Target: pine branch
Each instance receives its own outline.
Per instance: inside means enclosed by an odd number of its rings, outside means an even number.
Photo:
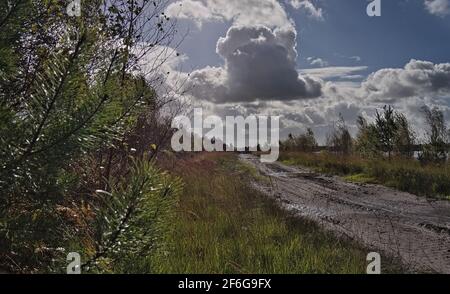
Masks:
[[[15,10],[23,0],[17,0],[11,9],[10,8],[5,18],[0,21],[0,29],[4,26],[12,15]]]
[[[71,137],[77,133],[87,125],[99,112],[104,103],[110,98],[107,94],[104,94],[95,108],[80,124],[66,134],[47,145],[35,151],[29,153],[28,155],[35,155],[46,151],[58,145],[67,140]],[[103,84],[103,89],[110,77],[112,71],[112,67],[116,60],[118,55],[118,50],[116,49],[108,68]]]
[[[85,36],[85,32],[81,37],[76,46],[74,52],[70,58],[69,63],[65,71],[62,76],[54,94],[49,104],[46,109],[42,119],[38,126],[38,127],[30,143],[25,151],[22,156],[22,159],[32,154],[32,151],[49,117],[54,105],[60,94],[67,78],[69,75],[71,69],[80,52],[81,47],[85,40],[86,34]]]

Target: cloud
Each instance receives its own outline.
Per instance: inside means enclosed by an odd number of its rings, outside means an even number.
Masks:
[[[411,60],[402,68],[392,69],[388,68],[379,70],[371,74],[363,81],[359,83],[346,84],[340,81],[353,75],[357,72],[367,70],[367,67],[337,67],[310,69],[301,70],[301,73],[327,80],[339,80],[326,82],[322,87],[322,93],[321,97],[311,100],[275,101],[265,104],[261,104],[259,108],[253,107],[253,111],[265,112],[269,111],[282,117],[281,121],[283,127],[282,134],[284,138],[290,133],[300,133],[308,127],[312,128],[316,134],[320,142],[324,143],[331,126],[338,118],[339,112],[343,115],[352,134],[356,134],[357,128],[355,123],[358,114],[368,118],[373,118],[376,109],[381,108],[386,104],[390,104],[398,111],[403,112],[409,119],[415,130],[423,130],[420,109],[424,105],[431,107],[438,107],[443,110],[448,120],[450,113],[450,63],[437,64],[427,61]]]
[[[328,67],[309,69],[304,69],[299,72],[319,79],[326,80],[337,79],[335,78],[344,79],[354,79],[356,73],[367,70],[367,66],[349,66],[345,67]]]
[[[353,56],[349,57],[349,58],[357,62],[360,62],[362,60],[360,56]]]
[[[296,60],[297,56],[296,45],[296,32],[292,30],[277,29],[273,30],[264,26],[233,26],[228,31],[226,36],[219,39],[216,51],[225,61],[224,67],[208,67],[192,72],[190,81],[193,85],[192,94],[198,98],[218,103],[237,102],[247,102],[259,100],[288,100],[317,97],[321,95],[321,81],[307,75],[301,76],[296,69]]]
[[[200,26],[208,22],[224,22],[232,24],[226,35],[217,41],[216,52],[224,61],[223,66],[209,66],[192,72],[186,84],[197,105],[201,105],[209,114],[224,115],[249,115],[254,114],[281,115],[284,138],[289,132],[298,133],[308,127],[312,127],[322,143],[339,113],[343,114],[353,134],[356,129],[355,120],[358,115],[373,116],[375,109],[389,103],[410,117],[417,117],[419,108],[424,104],[441,107],[450,115],[450,63],[435,64],[431,62],[412,60],[402,68],[393,69],[389,68],[376,71],[361,82],[368,68],[364,66],[351,66],[329,67],[324,60],[316,57],[308,60],[319,68],[298,70],[296,63],[297,55],[297,31],[280,2],[275,0],[179,0],[169,5],[167,15],[193,21]],[[429,12],[438,15],[446,15],[448,1],[426,0],[425,4]],[[312,1],[284,0],[294,8],[309,10],[309,2],[322,16],[322,11],[314,6]],[[353,65],[362,60],[357,56],[339,56]],[[416,119],[411,122],[417,126]]]
[[[139,61],[138,65],[135,69],[134,74],[141,76],[151,83],[153,88],[161,99],[165,101],[174,99],[175,97],[180,103],[186,100],[187,97],[183,96],[182,91],[185,82],[188,78],[188,74],[182,71],[182,65],[189,57],[176,51],[176,49],[166,46],[160,45],[152,46],[147,43],[138,43],[133,47],[132,52],[137,56]]]
[[[202,100],[216,103],[261,101],[266,100],[281,100],[286,101],[295,99],[314,98],[321,95],[322,82],[318,79],[304,75],[299,75],[296,68],[297,50],[296,29],[280,2],[275,0],[180,0],[170,4],[166,10],[168,16],[192,20],[199,26],[206,22],[231,22],[232,24],[225,37],[220,38],[217,43],[216,53],[224,60],[224,65],[220,67],[209,66],[192,72],[187,86],[191,89],[190,93],[195,97]]]
[[[308,57],[307,60],[312,66],[324,67],[328,66],[328,62],[325,60],[321,58]]]
[[[450,1],[448,0],[425,0],[424,5],[425,3],[425,7],[429,13],[439,16],[443,17],[450,14]]]
[[[323,12],[322,8],[318,8],[309,0],[290,0],[289,3],[294,9],[301,9],[305,11],[309,16],[318,20],[323,20]]]
[[[218,21],[223,19],[223,17],[214,14],[203,2],[199,1],[187,0],[176,2],[169,5],[166,10],[166,14],[170,17],[176,17],[180,19],[189,19],[193,21],[200,27],[204,21]]]
[[[450,79],[448,75],[448,64],[436,64],[424,61],[412,60],[402,68],[396,69],[383,69],[375,72],[362,82],[349,86],[344,83],[335,81],[327,82],[322,86],[322,95],[315,99],[301,99],[285,101],[273,101],[242,103],[238,106],[230,104],[215,104],[214,109],[215,113],[231,115],[235,114],[248,115],[254,114],[277,115],[281,116],[281,137],[286,138],[289,133],[299,134],[312,127],[320,143],[325,143],[327,135],[341,112],[352,134],[356,135],[357,129],[356,122],[357,116],[362,115],[370,120],[374,117],[376,109],[380,109],[386,104],[390,104],[398,111],[405,114],[409,119],[418,136],[422,135],[423,125],[423,116],[420,112],[420,108],[425,105],[431,107],[438,107],[444,111],[447,121],[450,116],[450,91],[449,87]],[[366,69],[366,67],[355,68],[349,67],[342,67],[338,68],[331,68],[320,73],[320,77],[335,77],[340,73],[349,76],[353,72]],[[414,88],[404,92],[408,95],[401,95],[396,98],[389,97],[388,93],[399,89],[403,89],[407,86]],[[384,90],[383,95],[376,89],[367,86],[377,84]],[[375,80],[373,76],[385,75],[381,80]],[[386,94],[387,99],[378,99],[380,94],[382,96]],[[392,82],[386,87],[386,82],[392,77]],[[406,76],[417,77],[406,83],[405,81],[411,79]],[[393,72],[395,77],[386,74],[386,72]],[[311,70],[317,71],[324,70],[321,68]]]
[[[371,74],[362,84],[361,88],[362,92],[361,95],[373,101],[391,102],[400,99],[405,98],[425,96],[439,96],[450,95],[450,63],[435,64],[431,62],[416,60],[412,59],[404,68],[396,69],[383,69]]]
[[[348,60],[350,60],[357,63],[362,61],[362,58],[361,57],[356,55],[354,56],[348,56],[337,53],[333,54],[337,57]]]
[[[179,0],[169,5],[166,10],[166,14],[170,17],[175,17],[181,19],[193,20],[199,27],[205,22],[229,21],[236,25],[248,26],[255,25],[263,25],[272,28],[293,28],[293,24],[287,15],[285,10],[277,0],[187,0]]]

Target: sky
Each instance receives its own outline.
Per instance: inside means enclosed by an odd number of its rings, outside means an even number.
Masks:
[[[166,81],[169,85],[181,77],[186,78],[186,94],[191,100],[193,105],[202,106],[205,112],[223,117],[227,115],[281,115],[281,135],[285,137],[290,133],[299,134],[309,127],[313,129],[322,143],[341,113],[352,133],[356,132],[355,120],[359,114],[370,120],[376,109],[388,104],[409,117],[419,136],[423,133],[423,116],[420,112],[421,106],[440,107],[450,122],[450,0],[381,0],[381,17],[369,17],[365,11],[371,1],[363,0],[172,0],[166,10],[166,14],[177,20],[180,35],[185,36],[180,46],[175,49],[180,55],[168,65],[170,72],[176,72]]]

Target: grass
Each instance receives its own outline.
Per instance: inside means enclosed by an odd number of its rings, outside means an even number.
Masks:
[[[349,241],[338,239],[310,222],[294,218],[279,208],[272,200],[259,194],[250,188],[247,181],[250,176],[257,176],[248,167],[242,166],[234,155],[226,154],[203,154],[178,162],[176,172],[185,182],[184,192],[178,204],[175,217],[172,225],[173,229],[167,239],[168,248],[153,260],[153,266],[158,273],[252,273],[256,274],[273,273],[365,273],[366,257],[368,251]]]
[[[369,176],[363,173],[359,173],[361,174],[355,174],[349,175],[344,177],[344,179],[351,182],[360,183],[373,184],[377,183],[375,178]]]
[[[319,172],[339,175],[350,181],[365,183],[376,183],[388,186],[403,191],[422,196],[444,199],[450,199],[450,167],[449,163],[440,165],[435,164],[421,165],[419,161],[410,159],[394,158],[392,160],[382,159],[366,159],[356,156],[339,156],[328,153],[313,153],[287,152],[281,154],[280,159],[283,163],[293,165],[300,165],[312,168]]]
[[[241,173],[246,175],[246,177],[250,177],[254,180],[265,184],[270,184],[271,182],[270,178],[261,174],[253,165],[241,161],[237,162],[228,160],[229,164],[231,162],[237,168],[238,168]]]

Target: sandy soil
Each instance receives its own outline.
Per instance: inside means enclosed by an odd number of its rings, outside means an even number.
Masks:
[[[241,160],[254,166],[263,175],[268,177],[270,181],[261,181],[253,183],[257,189],[270,196],[276,198],[283,207],[292,211],[297,215],[316,221],[324,227],[338,234],[343,234],[370,248],[400,259],[407,268],[412,271],[429,271],[450,274],[450,201],[435,201],[382,186],[376,185],[349,183],[338,177],[327,176],[315,173],[305,168],[295,168],[278,163],[264,164],[257,157],[250,155],[240,155]]]

